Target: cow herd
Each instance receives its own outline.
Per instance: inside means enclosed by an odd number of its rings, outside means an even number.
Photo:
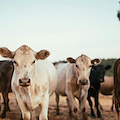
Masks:
[[[88,56],[84,55],[79,56],[75,59],[71,57],[67,57],[67,63],[58,63],[54,66],[51,62],[46,59],[50,54],[48,50],[42,50],[38,52],[33,51],[31,48],[26,45],[20,47],[15,51],[11,51],[5,47],[0,47],[0,55],[6,58],[10,58],[12,60],[6,60],[0,61],[0,91],[2,92],[4,103],[4,108],[1,115],[1,119],[6,117],[6,111],[11,111],[8,104],[9,102],[8,93],[12,91],[14,94],[17,102],[21,111],[21,120],[36,120],[35,109],[40,106],[39,120],[48,120],[48,116],[49,98],[54,92],[56,96],[56,102],[57,106],[56,110],[56,114],[59,114],[60,109],[59,108],[59,96],[65,96],[66,98],[69,110],[69,115],[76,120],[80,120],[77,115],[80,108],[83,120],[87,120],[87,117],[85,109],[87,99],[91,109],[91,118],[95,118],[96,116],[93,109],[93,104],[90,97],[94,97],[95,106],[97,110],[97,118],[103,118],[99,109],[99,92],[105,95],[109,95],[113,94],[113,103],[115,103],[115,107],[119,118],[120,98],[120,86],[119,88],[120,82],[120,59],[117,60],[114,66],[114,80],[112,77],[111,82],[104,80],[105,71],[112,67],[109,65],[104,67],[101,63],[101,59],[95,59],[91,60]],[[108,84],[112,83],[112,85]],[[77,103],[76,98],[78,101]]]

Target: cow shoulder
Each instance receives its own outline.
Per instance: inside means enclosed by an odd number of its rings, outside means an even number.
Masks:
[[[76,79],[76,73],[75,64],[68,63],[68,66],[66,74],[68,81],[69,82],[70,82],[71,84],[72,80]]]
[[[67,89],[71,89],[74,94],[75,94],[76,90],[77,92],[79,88],[79,85],[77,83],[77,76],[75,66],[74,64],[68,63],[68,67],[66,75],[66,81],[67,87],[70,87]]]

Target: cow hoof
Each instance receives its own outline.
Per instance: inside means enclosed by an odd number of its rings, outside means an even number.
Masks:
[[[113,108],[111,108],[111,112],[113,112]]]
[[[85,115],[83,115],[83,120],[87,120],[87,116]]]
[[[71,119],[75,117],[73,116],[72,114],[70,117]]]
[[[79,120],[77,116],[74,116],[74,120]]]
[[[75,113],[77,113],[77,108],[74,108],[73,111]]]
[[[10,111],[10,108],[7,108],[6,111]]]
[[[98,118],[102,119],[102,117],[103,116],[99,115]]]
[[[96,118],[96,116],[91,116],[92,118]]]
[[[96,118],[95,114],[91,114],[92,119],[93,118]]]
[[[59,115],[59,110],[56,110],[56,115]]]
[[[56,115],[61,115],[58,113],[56,113]]]
[[[23,120],[22,113],[21,116],[20,120]]]
[[[5,118],[5,114],[3,114],[2,113],[1,118]]]

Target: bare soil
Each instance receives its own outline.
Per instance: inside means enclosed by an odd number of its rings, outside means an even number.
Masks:
[[[49,111],[48,116],[49,120],[74,120],[74,119],[69,117],[69,113],[66,101],[66,97],[60,97],[60,101],[59,106],[60,104],[60,116],[56,115],[56,106],[55,95],[53,94],[50,98]],[[114,110],[112,113],[110,107],[111,109],[112,100],[112,96],[104,96],[100,94],[99,100],[104,110],[100,110],[104,120],[117,120],[117,115],[115,109]],[[9,93],[10,102],[9,103],[11,111],[9,112],[7,112],[6,117],[5,119],[1,119],[0,117],[0,120],[20,120],[21,113],[18,105],[17,104],[15,99],[13,93]],[[92,120],[94,118],[91,118],[90,113],[90,108],[88,104],[88,101],[86,107],[86,111],[88,118],[88,120]],[[36,115],[38,118],[39,112],[39,107],[36,111]],[[78,117],[81,119],[81,112],[79,111]],[[94,120],[100,120],[99,118],[95,118]],[[95,113],[96,113],[96,109],[94,108]],[[2,110],[3,108],[3,103],[2,105]],[[0,113],[1,115],[1,110]]]

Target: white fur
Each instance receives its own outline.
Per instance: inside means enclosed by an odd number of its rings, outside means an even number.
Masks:
[[[86,58],[88,62],[83,62],[82,63],[81,58],[80,56],[77,60],[76,65],[77,63],[78,67],[77,69],[75,63],[60,63],[56,65],[57,72],[58,78],[58,82],[56,90],[56,92],[58,95],[67,96],[68,100],[69,104],[68,102],[69,109],[71,109],[74,115],[73,109],[78,109],[78,106],[75,100],[75,97],[79,100],[81,101],[81,107],[80,107],[82,111],[85,108],[86,102],[88,91],[90,85],[89,78],[91,68],[89,67],[91,64],[91,60],[88,58]],[[78,82],[83,79],[88,80],[88,84],[86,85],[82,85]]]
[[[32,73],[28,76],[31,80],[32,82],[31,86],[27,87],[24,87],[18,86],[18,81],[20,77],[20,75],[16,75],[16,72],[14,71],[12,79],[12,89],[15,94],[16,97],[19,105],[22,112],[23,116],[27,116],[29,120],[30,119],[30,115],[29,110],[34,110],[40,105],[42,109],[41,108],[40,120],[45,119],[47,120],[48,105],[49,101],[49,95],[50,95],[55,91],[57,83],[57,77],[55,67],[47,60],[37,60],[33,68],[31,69],[33,69]],[[35,88],[35,84],[37,84],[40,88],[38,94],[34,94]]]

